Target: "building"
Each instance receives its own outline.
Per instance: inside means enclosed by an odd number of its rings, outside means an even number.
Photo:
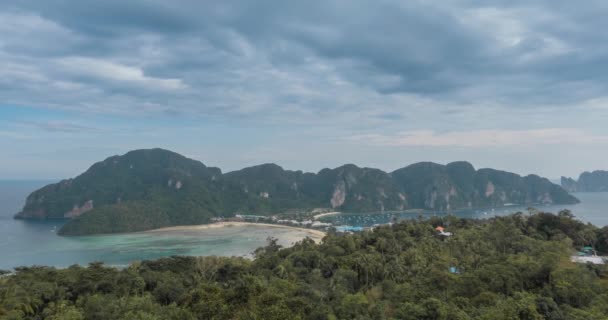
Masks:
[[[590,263],[595,264],[602,265],[606,263],[606,259],[605,257],[597,256],[580,256],[576,255],[578,256],[571,256],[571,261],[577,263]]]
[[[438,235],[443,236],[444,236],[448,237],[454,235],[450,232],[446,232],[444,227],[440,226],[438,226],[434,229],[438,232]]]

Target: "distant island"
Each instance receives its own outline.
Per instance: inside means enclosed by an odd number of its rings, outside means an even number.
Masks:
[[[160,149],[133,150],[121,156],[113,156],[94,164],[85,172],[75,178],[48,185],[30,194],[22,211],[14,216],[18,219],[71,219],[58,232],[62,235],[82,235],[141,231],[172,226],[211,223],[214,219],[233,217],[238,214],[271,215],[292,210],[306,210],[311,212],[318,208],[346,212],[376,212],[415,209],[446,211],[465,208],[496,207],[512,204],[523,205],[548,204],[571,204],[580,202],[560,186],[536,175],[521,176],[513,173],[492,169],[476,169],[469,162],[455,162],[445,165],[428,162],[416,163],[389,173],[373,168],[361,168],[349,163],[334,169],[324,169],[316,173],[286,170],[275,164],[265,164],[227,173],[171,151]]]
[[[578,181],[568,177],[561,177],[561,184],[563,188],[570,192],[608,192],[608,171],[598,170],[590,172],[586,171],[580,174]]]

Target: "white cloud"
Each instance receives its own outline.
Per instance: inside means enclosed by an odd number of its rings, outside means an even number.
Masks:
[[[375,134],[357,135],[349,138],[349,140],[372,145],[389,146],[413,146],[446,147],[481,148],[490,147],[553,145],[575,143],[579,145],[588,144],[608,143],[608,135],[593,135],[578,129],[566,128],[549,128],[547,129],[515,130],[502,130],[498,129],[463,131],[440,133],[430,130],[426,130],[402,132],[393,135]]]
[[[78,36],[68,29],[55,22],[43,18],[38,15],[30,13],[14,12],[0,12],[0,21],[3,21],[0,25],[0,49],[31,52],[43,50],[53,50],[57,48],[48,47],[49,44],[63,44],[56,47],[60,48],[73,44],[80,40]]]
[[[20,132],[8,131],[0,131],[0,137],[2,137],[14,139],[26,139],[31,138],[31,136]]]
[[[489,156],[484,149],[493,146],[532,146],[525,151],[540,157],[568,142],[588,159],[605,159],[607,148],[596,148],[591,143],[604,145],[608,113],[605,33],[605,7],[592,2],[585,6],[521,1],[492,3],[495,8],[480,7],[477,1],[449,1],[438,5],[426,2],[363,2],[353,5],[346,2],[329,1],[300,4],[293,2],[252,5],[248,2],[227,2],[210,11],[203,4],[149,1],[121,2],[103,0],[95,10],[81,1],[50,0],[40,1],[23,0],[0,6],[0,104],[8,106],[28,106],[44,110],[35,121],[45,123],[70,114],[96,125],[89,117],[102,117],[112,129],[123,120],[152,130],[159,136],[184,133],[183,122],[195,121],[197,128],[228,123],[230,130],[210,135],[231,149],[239,126],[254,128],[253,133],[267,132],[270,138],[289,135],[288,144],[298,146],[309,141],[313,156],[327,142],[348,161],[399,151],[404,152],[394,159],[408,159],[413,149],[425,149],[417,160],[432,160],[429,150],[443,150],[451,160],[455,145],[462,147],[461,158]],[[46,124],[44,136],[67,137],[79,120]],[[144,137],[140,129],[117,139],[134,148],[159,141]],[[157,122],[171,122],[178,127],[160,135]],[[492,148],[493,155],[516,151],[524,148]],[[304,164],[317,160],[293,149]],[[341,137],[354,133],[356,143],[346,144]],[[283,147],[269,142],[266,150],[259,149],[259,154]],[[170,147],[186,139],[180,137],[165,143]],[[434,148],[392,148],[396,146],[438,146]],[[223,160],[238,161],[241,153]],[[18,129],[30,135],[31,127]],[[367,146],[375,152],[360,151]],[[31,149],[44,145],[38,141]]]
[[[539,23],[561,25],[563,21],[562,17],[557,17],[543,9],[535,8],[508,8],[482,7],[467,10],[459,18],[460,22],[477,30],[495,41],[495,46],[489,46],[495,55],[511,54],[515,62],[522,63],[531,63],[556,56],[572,53],[575,49],[564,40],[556,37],[537,27],[534,23]]]
[[[173,78],[159,78],[147,76],[141,68],[134,66],[129,66],[101,59],[82,57],[68,57],[58,59],[58,63],[64,70],[77,75],[88,76],[101,79],[117,81],[121,82],[132,83],[143,86],[149,89],[154,89],[175,90],[184,89],[186,86],[181,79]]]

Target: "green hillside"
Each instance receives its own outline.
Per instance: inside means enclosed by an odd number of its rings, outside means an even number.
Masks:
[[[311,210],[318,208],[350,212],[374,212],[413,209],[448,210],[463,208],[498,206],[511,203],[516,204],[577,203],[577,199],[546,179],[532,175],[524,177],[511,173],[492,169],[475,170],[468,162],[456,162],[445,165],[428,162],[414,164],[390,173],[371,168],[361,168],[351,164],[332,169],[324,169],[315,174],[286,170],[275,164],[265,164],[223,174],[220,169],[206,166],[200,162],[163,149],[134,150],[122,156],[113,156],[95,164],[80,176],[43,187],[29,195],[23,210],[15,216],[21,219],[72,219],[59,232],[64,235],[77,235],[139,231],[168,226],[208,223],[213,217],[230,217],[240,213],[266,215],[292,210]]]
[[[565,211],[558,215],[539,213],[531,216],[522,214],[477,221],[450,217],[444,219],[412,220],[358,234],[328,234],[320,245],[307,238],[290,248],[281,248],[274,241],[255,251],[255,259],[216,257],[174,257],[151,261],[136,262],[120,270],[94,262],[87,267],[73,266],[63,269],[39,266],[17,268],[15,274],[0,276],[0,319],[67,319],[130,320],[134,319],[193,320],[263,319],[267,320],[304,319],[327,320],[341,319],[434,320],[507,320],[515,319],[542,320],[602,320],[608,318],[608,269],[606,265],[576,264],[569,261],[570,255],[583,246],[592,245],[600,252],[608,252],[608,226],[601,229],[575,220]],[[440,224],[455,234],[449,238],[439,237],[434,228]]]
[[[571,192],[608,192],[608,171],[600,170],[594,170],[596,171],[589,172],[587,171],[580,174],[578,180],[573,180],[575,179],[565,177],[561,177],[561,185],[566,189]]]

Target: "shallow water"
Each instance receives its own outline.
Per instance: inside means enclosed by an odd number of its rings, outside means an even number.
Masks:
[[[61,226],[62,222],[38,222],[15,220],[11,218],[22,206],[25,198],[29,193],[39,187],[46,185],[50,181],[9,182],[0,180],[0,270],[23,265],[49,265],[63,267],[73,264],[86,264],[93,261],[102,261],[107,264],[122,266],[136,260],[152,259],[174,255],[199,255],[250,256],[255,249],[265,245],[269,236],[279,239],[280,244],[286,246],[305,237],[307,233],[302,231],[258,226],[245,226],[210,229],[195,231],[170,231],[158,233],[142,233],[79,237],[61,237],[54,234]],[[575,195],[583,202],[579,205],[546,206],[539,209],[556,212],[562,209],[570,209],[579,218],[599,226],[608,225],[608,216],[605,209],[608,204],[608,193],[581,193]],[[357,226],[370,226],[374,224],[390,222],[395,216],[398,220],[416,218],[421,213],[385,213],[381,214],[347,214],[322,218],[338,224]],[[506,207],[493,210],[463,210],[452,213],[460,217],[485,218],[524,210],[528,207]],[[426,212],[424,216],[443,215],[447,213]]]
[[[74,264],[86,264],[93,261],[102,261],[107,264],[121,266],[136,260],[152,259],[174,255],[191,255],[250,256],[255,249],[265,245],[269,236],[276,237],[280,245],[287,246],[307,236],[305,231],[258,226],[239,226],[191,231],[167,231],[151,233],[140,233],[78,237],[61,237],[54,234],[61,226],[63,222],[37,222],[12,219],[13,214],[19,210],[26,196],[33,190],[48,183],[47,181],[39,182],[0,182],[0,269],[6,269],[24,265],[48,265],[64,267]]]
[[[250,256],[255,249],[265,245],[268,237],[276,237],[283,246],[290,245],[306,236],[306,232],[284,229],[255,226],[240,226],[203,230],[195,232],[183,232],[141,233],[77,237],[59,237],[52,231],[61,225],[54,223],[34,223],[22,221],[0,220],[0,231],[3,235],[0,239],[0,268],[8,268],[23,265],[43,264],[64,267],[75,263],[84,264],[93,261],[102,261],[111,265],[124,265],[136,260],[152,259],[174,255],[189,255]]]
[[[320,219],[325,222],[330,222],[337,225],[345,225],[359,227],[371,226],[375,224],[384,224],[397,220],[397,221],[416,218],[422,215],[423,217],[436,216],[445,216],[449,214],[464,218],[473,218],[480,219],[511,214],[517,212],[527,212],[529,206],[509,206],[505,207],[481,209],[472,209],[456,210],[452,212],[434,212],[430,211],[420,212],[392,212],[365,214],[354,214],[344,213],[339,215],[324,217]],[[562,210],[567,209],[571,211],[577,218],[583,221],[588,222],[600,227],[608,225],[608,193],[603,192],[601,193],[573,193],[582,202],[574,205],[552,205],[536,206],[537,210],[556,213]]]

